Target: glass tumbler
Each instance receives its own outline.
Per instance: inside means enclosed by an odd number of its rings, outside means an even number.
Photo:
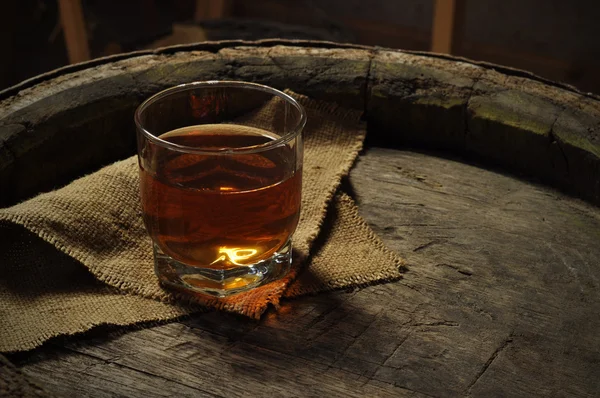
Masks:
[[[301,105],[287,94],[267,86],[244,82],[208,81],[180,85],[160,92],[143,102],[135,112],[137,134],[141,200],[144,222],[153,243],[155,272],[162,284],[182,290],[222,297],[250,289],[282,277],[289,269],[291,262],[291,239],[299,219],[301,199],[303,151],[301,132],[306,122],[306,114]]]

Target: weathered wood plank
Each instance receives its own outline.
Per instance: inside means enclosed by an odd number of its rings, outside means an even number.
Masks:
[[[384,145],[410,145],[430,148],[462,154],[491,165],[498,165],[562,188],[600,204],[600,156],[600,101],[568,90],[561,90],[541,82],[480,67],[467,60],[452,60],[392,51],[377,51],[371,63],[367,107],[370,130],[381,132],[375,141]]]
[[[318,98],[336,101],[343,105],[365,110],[372,139],[388,145],[410,144],[458,153],[537,178],[600,204],[600,102],[597,98],[557,84],[548,84],[525,73],[504,68],[500,73],[488,65],[460,59],[371,48],[325,47],[323,43],[308,43],[316,47],[277,45],[278,41],[243,45],[217,43],[188,47],[175,47],[154,53],[134,54],[113,62],[108,59],[89,69],[65,69],[71,71],[22,90],[0,102],[0,181],[11,181],[14,189],[0,191],[0,205],[9,205],[43,190],[51,189],[107,163],[134,153],[133,110],[146,97],[166,87],[195,80],[248,80],[294,90]],[[64,151],[70,151],[71,157],[55,156]],[[40,168],[39,161],[52,158]]]
[[[271,394],[286,396],[490,396],[597,396],[600,391],[600,288],[600,246],[600,209],[552,190],[474,166],[419,153],[372,148],[361,158],[349,178],[363,215],[390,247],[405,256],[411,266],[400,282],[349,292],[341,292],[287,301],[278,312],[270,312],[260,323],[221,313],[201,314],[186,321],[112,336],[66,340],[16,360],[25,373],[35,378],[49,391],[65,396],[73,389],[85,396],[99,396],[102,392],[135,396],[153,396],[180,391],[182,395],[252,396]],[[69,377],[74,368],[85,369]]]
[[[196,80],[243,80],[266,83],[281,89],[288,88],[311,95],[321,93],[324,99],[345,98],[344,105],[363,109],[370,52],[363,50],[324,49],[300,49],[293,58],[288,47],[279,46],[267,48],[242,47],[226,48],[217,53],[195,51],[164,55],[148,55],[104,65],[55,79],[51,82],[23,90],[20,94],[0,103],[0,181],[10,179],[13,189],[0,191],[0,205],[9,205],[42,190],[53,189],[100,166],[135,153],[135,141],[133,112],[142,100],[167,87]],[[68,157],[56,156],[64,152],[70,152]],[[46,162],[41,168],[40,161]],[[16,128],[22,130],[14,134]]]
[[[457,322],[457,328],[443,327],[425,352],[448,349],[451,355],[440,360],[446,364],[451,361],[455,370],[459,355],[479,353],[485,358],[471,358],[465,363],[478,364],[479,371],[464,377],[466,392],[480,395],[502,393],[512,396],[585,393],[588,397],[596,394],[600,385],[597,381],[600,370],[595,364],[599,358],[600,337],[589,331],[600,327],[600,318],[594,312],[600,303],[600,294],[597,287],[600,279],[598,244],[600,240],[600,214],[597,209],[557,193],[498,174],[486,172],[473,167],[419,155],[393,156],[390,152],[385,162],[366,156],[359,164],[353,178],[363,214],[387,240],[389,245],[405,255],[412,266],[401,283],[421,293],[424,307],[430,299],[432,314],[441,313],[443,320]],[[385,188],[367,181],[373,174],[377,181],[386,183]],[[388,370],[396,379],[404,376],[401,371]],[[436,374],[448,374],[451,368],[444,372],[434,367]],[[471,327],[464,337],[456,336]],[[461,348],[452,356],[452,351],[457,345]],[[441,388],[433,395],[443,395]],[[410,373],[412,365],[403,370]]]

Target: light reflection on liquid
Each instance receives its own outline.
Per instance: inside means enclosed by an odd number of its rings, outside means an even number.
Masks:
[[[235,265],[245,265],[239,263],[242,261],[247,260],[251,258],[257,254],[258,250],[254,249],[242,248],[234,248],[220,247],[219,252],[220,256],[214,261],[210,264],[212,265],[219,262],[226,261],[231,263]]]

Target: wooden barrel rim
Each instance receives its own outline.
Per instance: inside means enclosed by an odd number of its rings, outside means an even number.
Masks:
[[[484,61],[479,61],[453,55],[423,51],[395,49],[383,47],[325,41],[309,40],[264,39],[255,41],[235,40],[210,41],[190,44],[175,45],[151,50],[142,50],[96,58],[88,61],[61,67],[32,77],[10,87],[0,90],[0,101],[8,98],[27,88],[62,75],[79,71],[96,66],[138,56],[149,55],[171,54],[183,51],[204,51],[215,52],[223,48],[240,46],[259,47],[271,47],[281,45],[301,47],[349,49],[380,50],[394,51],[421,56],[468,63],[510,75],[524,77],[595,99],[600,99],[600,96],[593,93],[582,91],[571,85],[547,79],[528,71]]]
[[[97,330],[96,336],[53,341],[36,351],[9,358],[51,392],[87,396],[95,394],[145,396],[158,394],[226,396],[243,392],[260,397],[277,391],[285,395],[397,396],[404,393],[419,396],[594,396],[598,391],[600,284],[600,209],[538,185],[460,162],[416,152],[382,147],[429,148],[474,159],[542,181],[600,204],[600,102],[596,96],[519,71],[451,57],[331,43],[273,41],[211,43],[123,55],[67,67],[30,80],[0,93],[0,205],[8,205],[63,184],[100,166],[136,153],[132,111],[143,99],[163,88],[194,80],[221,79],[249,80],[295,91],[365,111],[371,146],[358,160],[349,177],[361,214],[387,246],[404,256],[410,266],[400,281],[357,290],[282,301],[279,313],[270,312],[259,324],[215,312],[164,325],[106,336],[106,329]]]
[[[372,140],[385,145],[409,145],[454,152],[536,178],[600,204],[600,102],[595,96],[581,93],[569,86],[549,82],[528,73],[448,56],[321,42],[294,42],[270,40],[256,42],[231,41],[172,47],[115,56],[63,68],[29,80],[0,93],[0,144],[0,181],[17,187],[13,193],[2,192],[0,204],[6,205],[66,182],[81,173],[133,152],[133,135],[123,133],[129,128],[132,109],[144,98],[165,87],[194,80],[222,79],[251,80],[298,91],[316,97],[339,102],[365,111]],[[34,174],[35,159],[46,158],[57,149],[58,142],[77,142],[79,154],[71,159],[59,160]],[[82,128],[87,132],[87,140],[78,133]]]

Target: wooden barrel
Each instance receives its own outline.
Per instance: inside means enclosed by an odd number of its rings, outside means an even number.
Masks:
[[[24,372],[57,395],[100,396],[214,395],[399,396],[598,396],[600,390],[600,209],[600,98],[517,70],[446,56],[321,42],[271,41],[253,42],[216,42],[121,55],[63,68],[0,92],[0,203],[3,207],[65,184],[76,177],[136,152],[132,113],[141,100],[166,87],[195,80],[235,79],[259,82],[363,110],[368,123],[368,147],[348,178],[363,216],[388,245],[408,259],[409,270],[399,282],[289,301],[257,323],[220,313],[209,313],[185,321],[122,333],[100,330],[79,338],[56,341],[32,353],[11,357]]]

